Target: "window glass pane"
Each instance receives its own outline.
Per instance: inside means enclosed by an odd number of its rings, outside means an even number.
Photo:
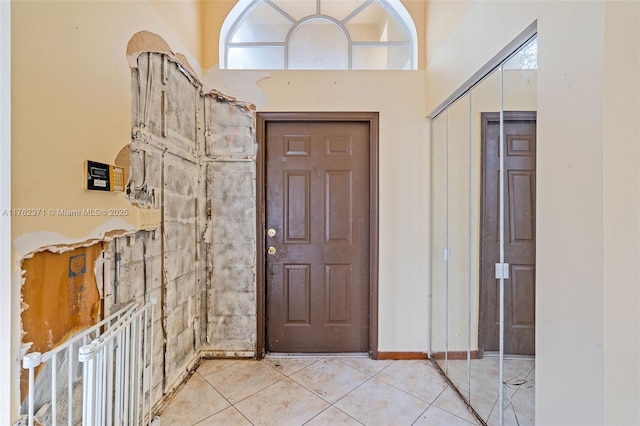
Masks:
[[[290,20],[269,5],[261,2],[245,17],[230,40],[235,43],[242,42],[284,42],[287,34],[293,24]]]
[[[411,48],[408,46],[353,46],[353,54],[352,65],[353,69],[364,70],[411,70]]]
[[[388,11],[388,10],[376,2],[371,4],[347,22],[346,26],[353,42],[368,42],[389,41],[394,42],[407,41],[404,33],[392,15]]]
[[[508,60],[504,65],[504,70],[513,70],[518,69],[522,70],[531,69],[538,69],[537,60],[537,51],[538,53],[537,37],[534,37]]]
[[[284,47],[280,46],[272,47],[259,46],[261,47],[229,47],[227,68],[232,69],[283,69],[284,61]]]
[[[317,12],[317,0],[273,0],[271,1],[286,13],[296,20],[301,20],[301,19],[311,15],[315,15]]]
[[[348,41],[342,29],[329,20],[319,18],[310,20],[304,23],[294,31],[290,39],[289,46],[289,60],[288,65],[289,69],[348,69]]]
[[[225,49],[220,51],[221,61],[226,69],[350,69],[416,69],[413,60],[416,51],[412,39],[413,23],[402,14],[396,16],[396,3],[379,0],[254,0],[246,2],[245,11],[234,25],[229,26],[231,32],[220,35],[225,41]],[[351,48],[357,49],[355,55]]]
[[[355,11],[355,10],[366,2],[365,0],[321,0],[321,13],[325,15],[330,16],[334,18],[339,21],[341,21]]]

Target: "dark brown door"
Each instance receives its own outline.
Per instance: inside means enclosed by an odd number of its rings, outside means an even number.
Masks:
[[[504,311],[505,329],[504,333],[505,354],[531,355],[535,354],[535,217],[536,191],[535,187],[536,141],[536,112],[504,112],[504,134],[505,148],[504,171],[505,187],[504,218],[505,262],[509,264],[509,278],[504,281],[505,306]],[[499,155],[500,121],[498,113],[482,113],[483,154],[481,270],[481,349],[488,351],[499,351],[499,281],[496,277],[496,263],[500,262],[499,251]]]
[[[339,122],[267,122],[266,129],[266,350],[272,352],[367,352],[369,348],[369,144],[369,124],[365,122]]]

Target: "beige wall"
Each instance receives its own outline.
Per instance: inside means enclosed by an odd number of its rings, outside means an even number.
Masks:
[[[640,152],[640,2],[607,2],[605,8],[604,126],[603,174],[604,186],[604,272],[603,276],[604,334],[604,353],[605,424],[640,424],[640,331],[639,327],[640,297],[640,267],[638,262],[640,251],[640,174],[638,165]]]
[[[10,379],[14,371],[15,365],[13,360],[15,355],[11,348],[14,342],[13,325],[15,316],[19,315],[18,301],[11,297],[12,293],[11,272],[11,217],[0,217],[0,377],[6,378],[0,386],[0,424],[10,424],[15,415],[14,410],[14,396],[17,388],[13,386]],[[7,191],[11,183],[11,107],[10,103],[11,83],[11,2],[0,2],[0,189],[0,209],[10,208],[11,202],[11,191]]]
[[[194,55],[200,52],[199,31],[193,22],[198,22],[198,6],[196,2],[158,2],[154,1],[106,2],[14,1],[12,5],[13,37],[14,52],[12,66],[13,184],[12,203],[14,208],[69,209],[130,208],[122,193],[87,192],[84,188],[84,160],[113,163],[120,149],[129,143],[131,114],[131,77],[126,55],[127,43],[134,33],[145,29],[162,35],[172,48],[188,57],[194,68],[200,69]],[[109,230],[127,226],[114,217],[61,217],[47,214],[37,217],[15,217],[13,221],[13,238],[20,255],[43,245],[83,240]]]
[[[433,109],[532,22],[537,19],[539,40],[538,98],[537,257],[537,286],[536,423],[545,425],[638,424],[638,358],[639,311],[638,306],[638,192],[638,91],[638,3],[632,2],[567,2],[473,2],[461,13],[453,11],[461,18],[440,45],[432,47],[427,65],[427,110]],[[428,8],[444,6],[436,1]]]
[[[259,86],[265,91],[267,101],[262,111],[378,111],[380,115],[379,154],[380,209],[379,218],[379,351],[405,351],[426,352],[428,348],[428,270],[427,266],[429,210],[427,188],[429,179],[427,133],[424,105],[424,75],[421,71],[364,72],[280,71],[261,81]]]

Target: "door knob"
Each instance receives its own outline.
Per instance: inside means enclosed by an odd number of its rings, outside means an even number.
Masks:
[[[267,235],[270,237],[274,237],[276,234],[276,230],[274,228],[270,228],[269,230],[268,228]]]
[[[270,246],[267,251],[269,255],[272,255],[276,253],[276,248],[274,246]]]

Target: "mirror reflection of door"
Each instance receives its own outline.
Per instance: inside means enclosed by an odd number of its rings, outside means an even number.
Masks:
[[[536,112],[504,111],[504,182],[505,187],[504,218],[505,262],[509,264],[509,278],[504,280],[505,291],[504,324],[504,353],[512,355],[535,355],[535,217],[536,191],[535,187],[536,159]],[[480,351],[499,351],[499,281],[496,277],[495,266],[499,261],[499,167],[500,113],[482,113],[482,171],[480,289]]]
[[[370,133],[369,122],[327,122],[294,121],[290,122],[266,122],[266,226],[267,230],[266,281],[266,350],[270,352],[301,353],[368,352],[369,348],[369,305],[370,283],[369,187]]]

